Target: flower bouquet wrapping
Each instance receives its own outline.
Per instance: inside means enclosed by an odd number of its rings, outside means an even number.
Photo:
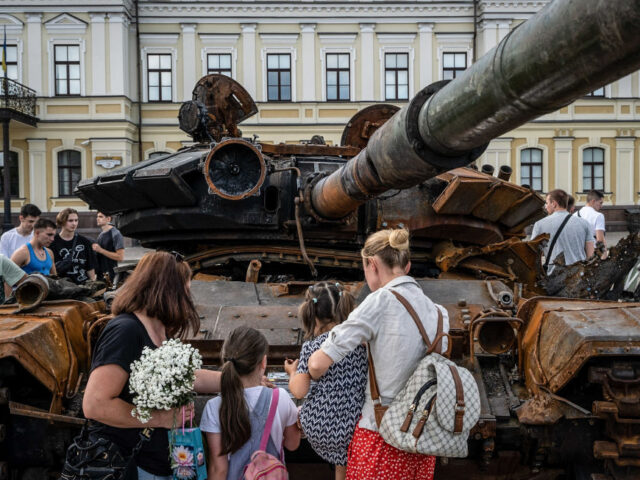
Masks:
[[[130,413],[144,424],[150,420],[153,410],[169,410],[185,406],[193,402],[195,396],[194,387],[196,370],[202,367],[202,359],[197,349],[176,339],[166,341],[156,349],[144,348],[140,359],[132,363],[129,382],[131,391],[134,395],[133,403],[135,407]],[[186,479],[201,480],[207,478],[201,430],[191,423],[189,428],[185,428],[185,421],[191,419],[185,419],[183,414],[181,419],[182,425],[169,431],[170,457],[174,480]],[[174,419],[175,428],[179,419]]]

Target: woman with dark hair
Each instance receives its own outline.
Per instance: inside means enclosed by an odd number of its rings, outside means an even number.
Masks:
[[[297,418],[297,408],[283,388],[275,390],[262,386],[262,379],[267,363],[268,343],[263,334],[253,328],[242,326],[233,330],[223,344],[222,355],[223,361],[221,382],[223,394],[207,402],[200,425],[201,430],[206,432],[209,449],[208,480],[235,480],[243,478],[245,466],[250,462],[252,454],[259,448],[272,401],[278,403],[266,448],[266,452],[283,460],[282,449],[284,445],[289,451],[298,448],[300,440],[300,432],[296,424]]]
[[[110,440],[118,446],[123,456],[128,457],[138,442],[141,429],[153,426],[154,430],[149,441],[145,442],[135,459],[138,469],[138,480],[163,480],[172,478],[172,472],[170,467],[167,430],[173,427],[176,410],[159,410],[154,412],[150,421],[143,424],[131,414],[133,397],[129,389],[130,364],[141,357],[143,347],[156,348],[169,338],[184,338],[189,332],[196,333],[199,328],[199,317],[190,295],[191,269],[178,255],[165,252],[154,252],[144,256],[118,293],[111,307],[115,317],[110,320],[100,335],[93,354],[91,369],[83,401],[83,409],[86,417],[95,421],[91,427],[91,435]],[[196,373],[195,390],[200,393],[214,393],[220,391],[220,373],[199,369]],[[186,409],[186,416],[192,415],[192,405]]]
[[[339,362],[363,343],[368,343],[375,370],[375,375],[382,405],[387,407],[403,387],[425,354],[427,349],[410,314],[395,294],[399,294],[406,299],[416,312],[431,342],[436,336],[439,314],[443,317],[444,332],[448,331],[449,323],[446,309],[432,302],[423,292],[419,284],[410,276],[409,231],[402,229],[387,229],[375,233],[368,237],[361,252],[365,277],[371,292],[366,298],[349,316],[346,321],[333,328],[319,350],[312,354],[308,362],[308,370],[313,378],[322,377],[334,363]],[[356,427],[349,449],[346,476],[347,480],[429,480],[433,478],[436,457],[401,451],[386,443],[378,432],[371,389],[367,386],[361,420]],[[447,347],[445,338],[442,346],[444,351]]]

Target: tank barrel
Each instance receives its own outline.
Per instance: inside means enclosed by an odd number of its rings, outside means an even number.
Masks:
[[[333,174],[320,180],[312,186],[310,207],[318,216],[329,219],[343,218],[367,200],[390,189],[405,188],[421,183],[444,171],[466,165],[480,156],[491,140],[541,115],[555,111],[576,99],[640,68],[640,0],[581,0],[555,0],[533,17],[513,30],[498,45],[451,82],[438,82],[425,88],[378,130],[372,136],[366,148]]]

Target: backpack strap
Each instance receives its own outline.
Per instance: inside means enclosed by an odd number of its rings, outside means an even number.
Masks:
[[[427,354],[437,351],[437,353],[442,353],[442,339],[444,335],[443,328],[443,316],[440,308],[436,307],[438,318],[438,322],[436,334],[433,344],[431,343],[421,322],[415,310],[406,298],[396,291],[394,290],[390,290],[398,300],[406,309],[414,321],[418,329],[423,340],[427,346]]]
[[[406,309],[414,321],[427,348],[426,354],[430,354],[437,349],[439,353],[446,355],[451,349],[451,342],[449,338],[448,343],[448,348],[446,352],[442,352],[442,338],[448,337],[448,334],[444,333],[443,316],[440,308],[436,306],[438,317],[438,322],[436,336],[433,343],[430,341],[422,324],[416,312],[408,300],[396,291],[389,289]],[[368,361],[368,368],[371,396],[374,404],[381,403],[380,396],[375,373],[375,368],[369,345],[367,343]]]
[[[454,434],[458,434],[462,432],[463,426],[463,421],[465,410],[464,392],[462,382],[457,369],[455,366],[450,364],[449,368],[453,378],[455,386],[456,400],[454,424]]]
[[[561,233],[568,222],[572,216],[572,215],[568,213],[551,241],[547,254],[545,263],[543,267],[545,274],[547,273],[548,267],[551,260],[551,255],[558,239]]]
[[[261,440],[259,450],[266,451],[267,446],[278,404],[279,396],[279,388],[273,388],[272,393],[271,404],[267,419]]]

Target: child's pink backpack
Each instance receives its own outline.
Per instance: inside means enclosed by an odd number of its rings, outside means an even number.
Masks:
[[[288,480],[289,476],[283,461],[266,452],[266,450],[278,404],[279,394],[278,388],[274,388],[272,392],[271,404],[261,441],[259,449],[252,454],[249,464],[245,467],[244,480]]]

